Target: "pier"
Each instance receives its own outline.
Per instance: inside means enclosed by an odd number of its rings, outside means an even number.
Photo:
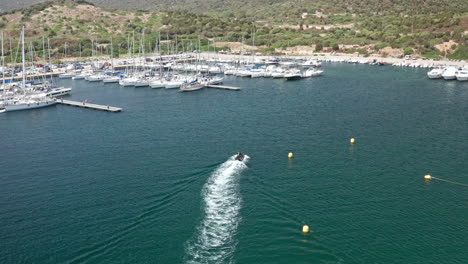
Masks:
[[[29,74],[25,77],[28,78],[28,82],[31,79],[38,79],[49,77],[57,77],[61,74],[65,73],[65,71],[58,71],[54,72],[40,73],[33,74]],[[22,76],[7,76],[9,77],[5,77],[5,81],[18,81],[22,80]],[[0,79],[0,84],[2,83],[2,79]]]
[[[206,87],[210,88],[221,89],[225,90],[240,91],[240,88],[238,87],[227,86],[221,85],[207,85]]]
[[[120,112],[124,109],[120,108],[107,105],[101,105],[89,103],[85,101],[81,102],[68,100],[58,99],[56,99],[56,102],[60,104],[74,106],[83,108],[87,108],[92,109],[105,111],[112,112]]]

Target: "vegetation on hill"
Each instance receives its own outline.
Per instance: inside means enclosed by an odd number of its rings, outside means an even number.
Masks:
[[[14,60],[17,47],[17,40],[22,26],[26,26],[28,38],[40,57],[42,48],[42,38],[51,39],[52,55],[57,57],[64,56],[91,55],[92,43],[99,44],[93,47],[106,55],[109,51],[109,43],[112,36],[116,56],[130,52],[137,53],[144,47],[146,52],[157,47],[158,31],[165,42],[160,46],[164,53],[197,49],[200,42],[202,50],[213,49],[211,40],[230,42],[241,42],[263,46],[265,52],[277,52],[294,46],[311,46],[316,51],[327,51],[356,52],[364,55],[381,52],[384,56],[388,48],[399,49],[405,54],[417,54],[431,58],[446,57],[456,59],[467,59],[468,4],[463,0],[368,0],[364,1],[350,0],[269,0],[249,1],[241,0],[233,1],[211,0],[204,1],[186,0],[177,0],[175,7],[169,7],[170,0],[157,1],[157,6],[166,9],[129,11],[100,7],[100,5],[113,6],[130,9],[130,6],[120,6],[129,1],[83,0],[61,0],[53,2],[47,2],[4,13],[0,17],[0,31],[5,31],[7,47],[7,61]],[[133,9],[152,6],[152,0],[131,1]],[[451,43],[450,47],[438,48],[445,43]]]

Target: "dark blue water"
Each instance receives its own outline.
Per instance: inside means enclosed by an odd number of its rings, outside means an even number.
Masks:
[[[426,79],[426,70],[356,65],[324,64],[325,76],[308,80],[292,81],[228,77],[225,84],[242,87],[240,92],[210,89],[189,93],[179,93],[174,90],[121,87],[115,84],[90,83],[83,81],[57,80],[62,84],[74,86],[72,100],[88,100],[125,108],[123,113],[110,113],[59,105],[31,111],[0,114],[0,263],[381,263],[467,263],[468,187],[435,180],[424,182],[424,174],[457,182],[468,183],[468,83]],[[246,152],[250,158],[246,166],[232,159],[237,151]],[[308,224],[312,231],[308,235],[301,234],[302,224]],[[289,161],[287,155],[291,150],[296,156]],[[348,144],[351,137],[356,138],[356,145]]]

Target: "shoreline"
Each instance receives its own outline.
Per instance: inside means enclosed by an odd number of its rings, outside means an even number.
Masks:
[[[427,60],[420,59],[412,60],[414,59],[394,58],[388,57],[386,58],[378,56],[358,56],[342,53],[319,53],[318,52],[319,56],[306,56],[302,55],[292,56],[277,56],[255,55],[255,58],[266,60],[273,57],[281,58],[298,59],[305,58],[309,59],[328,60],[339,60],[350,61],[354,60],[361,61],[361,60],[370,61],[376,60],[376,61],[384,63],[391,66],[396,63],[419,63],[421,66],[425,64],[439,65],[448,66],[455,66],[459,67],[468,66],[468,61],[462,60],[457,61],[446,59],[435,60],[431,59],[425,59]],[[204,52],[199,55],[205,59],[212,59],[216,57],[227,59],[236,60],[240,59],[245,60],[251,60],[252,55],[244,55],[222,54],[218,54],[212,53]]]
[[[438,60],[428,59],[424,60],[419,58],[417,59],[391,58],[392,57],[369,56],[365,57],[342,53],[317,53],[319,56],[289,55],[280,55],[276,56],[264,55],[243,55],[225,54],[209,52],[200,52],[200,58],[204,60],[213,59],[220,59],[236,61],[253,61],[253,58],[265,61],[272,58],[291,59],[310,59],[340,61],[374,61],[381,62],[392,67],[393,64],[416,63],[420,64],[419,68],[425,65],[432,65],[429,68],[440,65],[445,66],[468,67],[468,61],[464,60],[456,60],[442,59]],[[65,64],[85,62],[102,63],[111,62],[112,58],[105,56],[101,57],[72,57],[57,59]],[[124,61],[128,61],[136,58],[123,55],[114,59],[114,66],[125,66],[118,63]],[[147,53],[146,58],[157,58],[161,56]],[[19,63],[14,64],[10,63],[6,63],[6,66],[11,68],[22,64]],[[196,53],[184,53],[193,56],[192,59],[197,58],[198,54]],[[40,59],[35,64],[36,65],[40,64],[49,65]],[[161,57],[169,57],[175,55],[164,55]],[[141,61],[141,57],[136,59]],[[53,72],[62,72],[56,70]]]

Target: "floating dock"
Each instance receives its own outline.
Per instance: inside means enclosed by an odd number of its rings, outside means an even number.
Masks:
[[[56,101],[57,103],[67,105],[79,107],[92,109],[105,111],[112,112],[120,112],[124,109],[120,108],[107,105],[101,105],[89,103],[85,101],[80,102],[76,101],[66,100],[60,99],[56,99]]]
[[[229,90],[238,91],[241,89],[238,87],[227,86],[221,85],[208,85],[205,87],[218,89]]]

